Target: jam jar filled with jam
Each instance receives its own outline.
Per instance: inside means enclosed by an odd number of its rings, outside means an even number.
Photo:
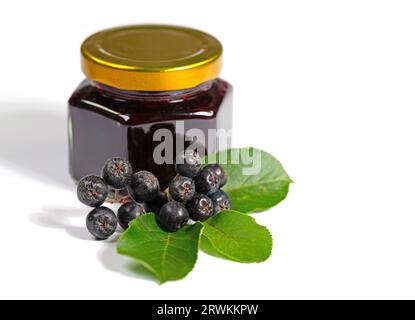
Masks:
[[[135,171],[144,170],[152,172],[159,178],[161,187],[165,188],[175,175],[174,164],[177,155],[190,145],[195,144],[194,137],[187,135],[195,129],[204,134],[205,140],[202,144],[204,153],[210,153],[230,146],[230,133],[225,144],[217,143],[217,139],[208,139],[210,133],[220,130],[230,132],[232,125],[232,86],[218,77],[221,69],[222,47],[219,41],[209,34],[190,28],[161,25],[139,25],[109,29],[99,32],[86,39],[81,47],[81,60],[82,70],[86,77],[69,99],[69,123],[70,173],[76,181],[88,174],[100,174],[101,169],[107,159],[113,157],[121,157],[130,161]],[[162,163],[153,156],[162,142],[169,147],[161,152],[175,154],[162,156],[167,160]]]

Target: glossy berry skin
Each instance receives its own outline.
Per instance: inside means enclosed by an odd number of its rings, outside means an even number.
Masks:
[[[160,189],[159,182],[156,176],[151,173],[147,171],[140,171],[132,175],[131,183],[129,187],[128,186],[128,191],[130,195],[136,202],[141,203],[152,201],[157,195]]]
[[[213,210],[214,214],[218,214],[217,213],[222,211],[231,209],[232,205],[231,201],[227,193],[221,190],[219,190],[214,194],[210,197],[212,201],[213,205]]]
[[[131,165],[129,162],[121,158],[115,157],[117,158],[111,158],[107,160],[102,170],[102,176],[104,180],[107,184],[115,189],[122,189],[126,187],[130,183],[133,172]]]
[[[118,209],[118,213],[117,215],[119,224],[124,230],[128,228],[129,222],[139,217],[144,214],[145,214],[145,210],[143,205],[135,202],[136,201],[132,201],[125,203]]]
[[[219,179],[220,183],[219,182],[219,187],[222,188],[227,182],[228,177],[224,169],[221,165],[217,164],[210,164],[205,167],[214,172],[215,172]]]
[[[115,233],[117,226],[117,218],[114,212],[110,209],[106,207],[97,207],[92,210],[88,215],[86,221],[87,229],[96,239],[100,240],[104,240],[108,238]]]
[[[186,150],[180,157],[177,162],[175,166],[175,170],[179,175],[187,177],[192,178],[196,176],[200,170],[202,165],[202,161],[201,158],[197,152],[193,150]]]
[[[189,219],[189,214],[187,210],[183,205],[179,203],[174,201],[170,201],[163,206],[160,211],[156,216],[156,220],[159,226],[164,230],[168,232],[174,232],[185,226]]]
[[[196,194],[193,198],[186,203],[186,207],[189,213],[190,218],[194,221],[202,221],[206,220],[212,216],[214,215],[213,207],[213,203],[211,199],[207,196],[202,194]]]
[[[108,187],[102,178],[97,176],[89,175],[91,176],[86,176],[81,179],[78,184],[77,189],[77,194],[79,201],[88,206],[97,207],[104,203],[107,197],[109,192]]]
[[[204,167],[198,174],[195,179],[195,184],[196,192],[201,193],[207,195],[211,195],[215,193],[219,189],[220,185],[220,180],[216,173],[211,169],[208,167]]]
[[[146,212],[152,212],[157,214],[160,210],[162,206],[166,204],[168,201],[166,193],[162,191],[159,191],[153,200],[144,204]]]
[[[195,185],[192,179],[187,177],[181,176],[177,176],[177,177],[173,179],[169,186],[169,192],[171,197],[175,200],[179,202],[184,202],[191,199],[193,196],[195,192]]]

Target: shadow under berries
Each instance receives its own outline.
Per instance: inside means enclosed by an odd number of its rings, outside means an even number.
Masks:
[[[85,226],[85,209],[81,208],[61,207],[51,207],[43,207],[39,212],[29,215],[29,220],[36,225],[47,228],[56,229],[61,229],[71,236],[78,239],[86,241],[95,241],[95,240],[88,231]],[[106,242],[116,241],[117,237],[113,236]],[[79,221],[77,224],[74,220]]]
[[[92,240],[91,235],[87,231],[84,226],[78,225],[73,224],[72,220],[85,215],[85,211],[81,209],[67,208],[43,207],[41,211],[30,215],[29,218],[30,221],[39,226],[54,229],[62,229],[72,236],[78,239],[85,240]]]
[[[108,270],[113,272],[118,273],[131,278],[152,281],[156,283],[159,283],[158,279],[148,270],[138,262],[130,259],[130,258],[119,255],[116,248],[116,242],[112,243],[105,243],[100,250],[97,255],[98,258],[104,267]]]
[[[57,207],[50,206],[48,207],[43,207],[39,212],[29,215],[29,220],[33,223],[41,227],[53,229],[61,229],[71,236],[80,240],[86,241],[97,242],[94,238],[88,231],[85,226],[85,217],[86,213],[85,208]],[[149,271],[136,261],[129,259],[118,254],[116,248],[116,243],[120,234],[123,230],[118,228],[115,235],[106,240],[101,241],[102,246],[97,255],[97,257],[105,269],[136,279],[150,280],[158,283],[157,278]]]

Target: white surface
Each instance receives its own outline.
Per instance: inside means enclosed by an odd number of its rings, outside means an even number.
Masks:
[[[415,175],[414,126],[415,84],[415,3],[411,1],[238,1],[236,7],[234,1],[100,1],[78,3],[57,1],[9,1],[2,4],[0,11],[0,192],[2,202],[0,216],[0,298],[180,298],[185,299],[234,298],[415,298]],[[77,202],[74,188],[67,175],[66,124],[65,101],[82,77],[79,66],[78,47],[85,36],[109,26],[142,22],[162,22],[188,25],[208,31],[221,39],[225,47],[225,66],[223,77],[235,85],[234,141],[236,146],[252,145],[276,154],[295,181],[287,200],[271,211],[257,215],[257,220],[271,229],[275,242],[273,255],[267,262],[256,265],[243,265],[217,259],[201,254],[195,270],[184,280],[159,286],[151,280],[135,276],[127,267],[130,260],[117,255],[113,244],[91,241],[84,228],[84,217],[88,210]]]

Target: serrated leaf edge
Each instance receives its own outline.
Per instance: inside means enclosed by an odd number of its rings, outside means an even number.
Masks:
[[[293,182],[289,182],[287,185],[287,191],[283,197],[277,202],[274,204],[270,206],[264,207],[256,207],[246,212],[244,212],[235,210],[233,210],[246,215],[258,213],[268,210],[272,209],[273,208],[285,200],[288,195],[289,191],[290,183],[292,183]],[[225,191],[227,192],[226,189]],[[232,202],[232,197],[231,200]],[[231,198],[231,195],[230,196]]]
[[[274,204],[266,207],[258,207],[246,212],[241,212],[239,213],[246,214],[256,213],[268,210],[276,206],[280,203],[285,200],[289,192],[289,188],[290,184],[295,182],[289,176],[281,162],[274,156],[268,152],[254,147],[245,147],[241,148],[232,148],[216,152],[216,155],[221,152],[232,153],[234,150],[249,149],[249,151],[254,150],[264,153],[273,158],[278,164],[282,168],[283,172],[276,180],[262,183],[254,185],[245,185],[240,188],[227,189],[226,186],[223,189],[226,193],[246,188],[251,188],[257,185],[265,185],[273,183],[277,181],[286,182],[287,184],[287,191],[285,195],[278,201]],[[210,155],[205,155],[202,160],[203,164],[205,165],[212,164],[207,161]],[[217,158],[217,156],[214,157]]]
[[[270,248],[269,253],[265,259],[263,260],[253,261],[249,261],[243,260],[233,257],[230,255],[225,253],[214,245],[207,235],[203,234],[204,228],[202,228],[201,236],[203,236],[209,241],[213,248],[219,252],[222,255],[233,261],[241,263],[260,263],[265,261],[269,259],[269,258],[272,254],[274,242],[273,237],[269,229],[262,225],[258,224],[254,218],[244,213],[239,212],[234,210],[231,210],[232,212],[240,214],[247,217],[253,221],[255,223],[262,228],[266,230],[266,232],[270,238],[271,240],[271,244]],[[228,210],[224,211],[222,211],[217,214],[225,213],[225,215]],[[199,223],[203,225],[203,224],[207,223],[208,220],[204,222],[197,222]],[[210,224],[208,224],[208,225],[220,231],[220,229],[215,228]]]

